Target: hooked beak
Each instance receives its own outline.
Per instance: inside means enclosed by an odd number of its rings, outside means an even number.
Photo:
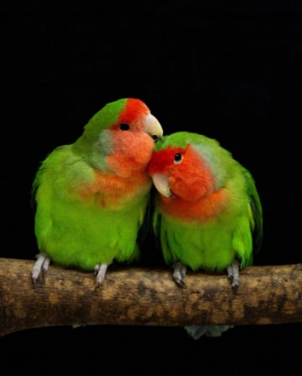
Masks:
[[[154,184],[159,193],[168,198],[170,198],[174,197],[170,190],[169,182],[168,180],[168,176],[164,174],[155,174],[152,176],[153,182]]]
[[[163,137],[163,130],[159,122],[152,114],[148,114],[145,118],[144,125],[144,131],[150,135],[155,141]]]

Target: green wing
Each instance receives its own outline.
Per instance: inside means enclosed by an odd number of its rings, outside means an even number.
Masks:
[[[250,173],[245,169],[244,174],[247,181],[247,192],[250,198],[251,218],[251,222],[253,234],[253,246],[254,252],[258,252],[261,248],[263,236],[263,214],[262,207],[259,195],[256,188],[255,183]]]
[[[156,254],[155,260],[161,264],[164,261],[165,264],[170,264],[174,262],[173,252],[170,247],[167,237],[167,231],[168,231],[163,222],[163,218],[162,214],[159,210],[158,205],[156,202],[157,198],[157,193],[155,187],[153,187],[151,192],[153,193],[152,199],[153,211],[152,233],[155,244],[154,243],[155,249],[153,253]]]

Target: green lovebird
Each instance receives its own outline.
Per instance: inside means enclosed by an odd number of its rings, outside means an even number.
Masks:
[[[159,241],[165,262],[174,266],[173,278],[180,287],[185,287],[186,267],[190,267],[193,271],[200,269],[211,271],[222,271],[226,269],[234,291],[239,287],[239,269],[252,264],[253,260],[253,252],[260,248],[262,237],[262,208],[252,175],[235,160],[229,152],[220,146],[217,141],[195,133],[183,132],[178,132],[164,137],[156,143],[152,157],[147,169],[158,192],[155,198],[155,207],[153,221],[154,232]],[[188,333],[196,340],[203,335],[217,337],[232,326],[227,325],[185,326]]]
[[[195,133],[183,132],[178,132],[164,137],[156,143],[153,155],[147,169],[158,191],[153,225],[155,234],[159,237],[165,263],[174,265],[174,279],[178,285],[183,286],[187,266],[194,270],[222,271],[226,269],[234,290],[239,286],[239,269],[253,263],[253,252],[259,248],[262,237],[262,208],[252,175],[235,160],[229,152],[220,146],[217,141]]]
[[[35,284],[40,274],[45,274],[51,261],[64,266],[73,266],[88,270],[94,270],[96,274],[96,284],[100,285],[104,279],[107,268],[114,260],[118,262],[132,262],[140,255],[137,240],[139,230],[142,225],[149,198],[152,181],[146,171],[146,167],[151,157],[155,141],[162,137],[163,131],[159,122],[150,112],[149,108],[139,99],[125,98],[106,105],[89,120],[81,137],[72,144],[59,147],[52,151],[42,163],[36,175],[33,185],[33,195],[36,201],[35,232],[40,253],[33,269],[32,278]]]

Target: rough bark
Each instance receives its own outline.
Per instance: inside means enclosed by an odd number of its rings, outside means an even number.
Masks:
[[[237,325],[291,323],[302,322],[302,264],[275,266],[249,267],[242,271],[240,277],[240,285],[237,291],[233,292],[226,274],[208,274],[201,272],[188,272],[186,279],[186,288],[182,289],[176,286],[172,278],[172,269],[159,270],[114,266],[109,267],[103,284],[96,289],[93,273],[63,268],[51,264],[44,281],[39,281],[35,288],[31,279],[31,272],[35,261],[0,258],[0,336],[22,329],[64,325],[101,325],[105,324],[124,325],[144,325],[177,326],[204,324],[228,324]]]

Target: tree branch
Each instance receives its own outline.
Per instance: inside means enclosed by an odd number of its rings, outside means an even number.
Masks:
[[[302,322],[302,264],[276,266],[248,267],[240,273],[240,286],[235,294],[232,290],[226,274],[208,274],[201,272],[188,272],[186,279],[187,289],[178,288],[172,279],[172,270],[168,268],[161,270],[145,269],[133,267],[110,266],[102,285],[96,289],[94,274],[77,270],[65,269],[58,266],[51,265],[43,283],[39,283],[34,287],[30,276],[35,261],[0,258],[0,336],[22,329],[64,325],[97,325],[104,324],[178,326],[202,324],[231,324],[236,325],[289,323]]]

